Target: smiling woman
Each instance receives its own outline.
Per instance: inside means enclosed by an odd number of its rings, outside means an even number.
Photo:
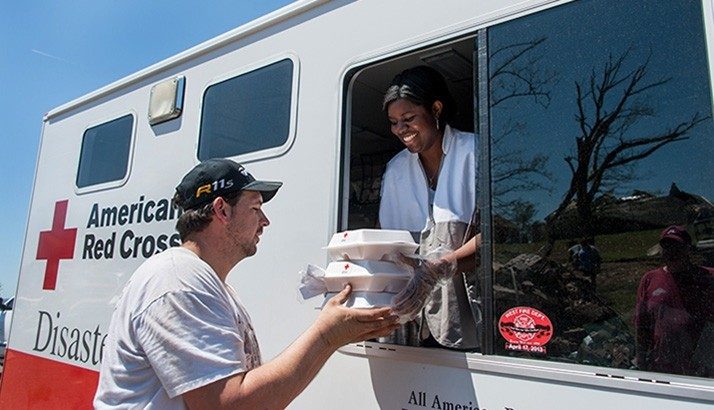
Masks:
[[[443,105],[440,101],[435,101],[430,109],[424,106],[415,104],[406,99],[399,99],[389,104],[388,111],[392,132],[405,146],[409,152],[420,154],[420,159],[430,186],[433,190],[436,186],[439,168],[443,153],[440,144],[443,140],[443,135],[438,126],[438,115]]]
[[[407,230],[420,240],[419,254],[427,257],[435,252],[445,255],[433,266],[440,268],[431,272],[444,279],[442,284],[434,286],[434,280],[424,280],[418,286],[432,295],[415,322],[406,325],[397,341],[411,345],[440,346],[463,350],[476,350],[479,346],[474,316],[467,286],[476,282],[472,263],[477,243],[470,228],[475,215],[476,148],[475,135],[457,130],[449,125],[454,109],[454,101],[443,76],[436,70],[427,66],[418,66],[406,70],[396,76],[387,90],[383,105],[388,115],[391,132],[407,147],[388,162],[382,183],[379,221],[381,228]]]

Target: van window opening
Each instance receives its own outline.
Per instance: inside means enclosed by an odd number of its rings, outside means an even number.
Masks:
[[[482,320],[495,343],[488,354],[657,373],[657,379],[672,375],[714,377],[710,352],[714,346],[714,316],[708,302],[714,293],[710,267],[714,266],[714,212],[709,162],[714,152],[711,95],[701,3],[664,4],[642,0],[635,7],[644,11],[633,17],[626,6],[613,1],[583,1],[570,3],[488,28],[488,78],[447,79],[459,106],[458,128],[473,132],[473,90],[479,81],[488,81],[489,96],[475,109],[488,111],[488,141],[491,152],[489,167],[491,192],[485,194],[490,202],[489,214],[480,217],[491,224],[493,234],[484,239],[492,246],[489,286],[494,295],[493,312]],[[474,37],[383,61],[355,70],[349,95],[351,111],[345,118],[349,150],[344,153],[341,230],[377,227],[381,184],[387,162],[404,147],[391,133],[380,103],[391,78],[407,67],[436,64],[427,57],[454,52],[473,65]],[[682,226],[692,238],[686,264],[693,273],[684,286],[692,298],[677,299],[671,314],[686,319],[686,326],[654,322],[655,313],[646,310],[648,282],[661,277],[651,273],[666,266],[661,243],[665,227]],[[655,343],[667,343],[669,335],[679,341],[680,356],[665,362]],[[586,141],[592,141],[589,154],[584,151]],[[687,68],[670,61],[688,61]],[[607,158],[617,158],[621,163],[606,163]],[[628,94],[626,85],[631,84],[636,92]]]
[[[435,70],[443,78],[454,101],[448,107],[455,113],[448,120],[449,134],[443,141],[460,141],[458,146],[445,161],[461,161],[451,159],[471,156],[472,161],[458,164],[459,169],[466,168],[471,170],[458,171],[458,175],[474,175],[466,180],[444,176],[439,182],[442,186],[441,192],[447,192],[450,186],[470,187],[463,198],[469,202],[471,210],[460,218],[462,231],[454,241],[460,245],[469,231],[468,224],[476,213],[475,197],[467,200],[473,193],[476,185],[474,151],[477,143],[472,133],[474,129],[473,88],[473,61],[474,35],[381,62],[359,69],[351,80],[352,84],[349,96],[351,109],[347,123],[349,130],[349,150],[344,153],[343,184],[343,198],[350,198],[341,206],[343,229],[375,228],[385,223],[379,220],[381,197],[384,173],[390,160],[406,148],[391,130],[387,113],[382,109],[385,93],[395,75],[413,67],[426,66],[427,70]],[[451,317],[468,318],[458,326],[447,326],[442,333],[436,334],[436,328],[426,332],[427,325],[433,327],[442,313],[437,313],[421,322],[411,322],[382,342],[413,346],[432,344],[467,351],[480,350],[480,316],[477,304],[479,292],[474,270],[469,270],[468,275],[456,274],[453,278],[462,278],[450,285],[448,292],[452,292],[452,286],[462,293],[458,302],[447,310],[458,309],[460,314]],[[431,123],[430,130],[422,129],[420,135],[446,132],[446,128],[438,129]],[[395,228],[409,231],[419,241],[421,225],[415,229]],[[446,114],[441,118],[439,127],[447,127]],[[415,186],[403,186],[405,190],[422,188]],[[463,334],[453,333],[456,328],[463,329]],[[405,170],[393,168],[399,173]],[[435,225],[433,233],[440,228]],[[448,170],[441,175],[450,175]],[[424,202],[424,208],[431,208]]]

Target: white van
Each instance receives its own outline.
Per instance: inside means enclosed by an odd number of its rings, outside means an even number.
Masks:
[[[299,272],[306,264],[327,265],[325,246],[334,232],[376,226],[382,173],[389,159],[404,147],[391,134],[380,102],[392,77],[408,67],[427,65],[444,74],[460,110],[451,126],[478,134],[478,179],[461,183],[477,185],[482,245],[474,305],[481,347],[469,352],[371,342],[348,345],[333,356],[308,388],[292,403],[292,408],[409,409],[710,409],[714,403],[714,320],[709,303],[685,300],[689,327],[674,329],[693,366],[691,371],[664,371],[637,358],[645,332],[635,312],[644,302],[638,291],[641,276],[663,265],[653,248],[666,225],[685,225],[695,242],[712,232],[711,219],[700,217],[712,208],[713,182],[712,62],[714,58],[714,4],[713,0],[663,1],[649,0],[350,1],[302,0],[55,109],[45,116],[16,297],[15,313],[0,390],[0,408],[89,408],[95,391],[108,324],[115,300],[132,273],[146,258],[180,243],[174,227],[178,214],[169,201],[182,174],[207,158],[229,157],[245,165],[258,178],[285,182],[278,196],[264,207],[272,222],[261,239],[257,255],[242,262],[229,278],[250,312],[266,361],[278,354],[314,320],[321,298],[304,301],[298,299]],[[567,251],[584,237],[593,240],[600,259],[595,272],[584,272],[572,264]],[[695,263],[713,267],[710,254],[698,251],[692,256]],[[536,329],[547,329],[548,336],[532,337]]]

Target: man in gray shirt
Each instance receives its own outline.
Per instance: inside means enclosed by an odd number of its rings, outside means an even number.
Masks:
[[[183,244],[149,258],[132,276],[121,295],[111,321],[94,404],[97,408],[267,408],[284,408],[305,388],[336,349],[345,344],[387,335],[397,328],[398,319],[389,308],[349,309],[343,306],[351,290],[349,286],[327,303],[315,322],[281,354],[268,363],[262,363],[258,345],[249,316],[232,287],[225,282],[229,272],[240,261],[255,254],[260,236],[269,223],[260,206],[274,197],[282,182],[256,181],[240,164],[224,159],[203,161],[188,173],[177,187],[174,203],[185,210],[176,224]]]

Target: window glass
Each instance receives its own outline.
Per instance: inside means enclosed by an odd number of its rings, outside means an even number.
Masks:
[[[130,114],[86,130],[83,137],[76,183],[79,188],[123,179],[127,173],[134,117]]]
[[[714,237],[713,177],[714,133],[702,9],[699,1],[664,2],[655,0],[618,1],[578,1],[493,27],[489,32],[494,252],[495,347],[498,354],[611,367],[708,377],[714,376],[714,294],[713,273]]]
[[[286,59],[213,85],[206,90],[204,97],[199,139],[198,158],[202,160],[219,157],[229,157],[280,146],[286,142],[289,136],[293,75],[293,61]]]

